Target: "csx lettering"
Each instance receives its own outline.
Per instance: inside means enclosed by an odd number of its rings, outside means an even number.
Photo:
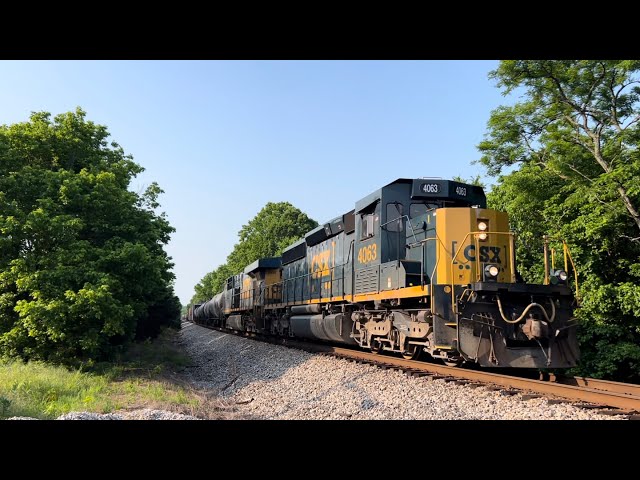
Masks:
[[[501,260],[499,256],[501,250],[499,247],[489,246],[480,246],[480,262],[489,262],[494,263],[501,264]]]
[[[377,245],[376,243],[366,246],[360,248],[358,254],[358,259],[359,263],[364,264],[377,260]]]
[[[470,261],[476,261],[476,256],[471,254],[475,252],[475,247],[474,245],[470,245],[465,248],[463,253],[465,258]]]
[[[501,264],[502,262],[500,257],[501,249],[500,247],[481,245],[479,251],[479,261],[483,263],[492,263]],[[476,250],[475,245],[468,245],[463,249],[462,254],[467,261],[474,262],[478,259],[476,256]],[[452,244],[452,250],[454,254],[457,250],[457,242],[453,241]],[[454,265],[459,262],[454,261]]]
[[[311,260],[311,270],[314,278],[320,278],[318,277],[329,275],[329,262],[331,251],[329,250],[325,250],[313,256]]]

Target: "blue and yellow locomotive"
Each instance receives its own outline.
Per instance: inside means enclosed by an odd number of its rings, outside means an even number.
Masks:
[[[374,352],[391,351],[412,359],[425,353],[450,365],[471,362],[485,367],[566,368],[576,365],[579,355],[573,311],[575,298],[568,284],[568,252],[565,244],[565,270],[550,268],[548,250],[544,252],[545,284],[528,284],[520,281],[515,264],[515,238],[506,213],[486,208],[486,198],[482,187],[447,180],[421,178],[397,180],[379,189],[357,202],[354,209],[307,233],[304,238],[285,249],[281,257],[260,259],[245,268],[242,273],[229,278],[223,291],[204,304],[192,306],[188,314],[191,320],[236,330],[356,345]]]

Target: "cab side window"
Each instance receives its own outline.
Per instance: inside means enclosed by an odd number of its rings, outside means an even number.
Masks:
[[[360,224],[361,228],[360,231],[361,233],[360,240],[364,240],[375,236],[375,232],[379,225],[380,207],[380,203],[376,202],[368,207],[364,210],[360,212]]]
[[[366,239],[374,236],[374,213],[366,214],[361,215],[362,226],[361,231],[362,232],[361,239]]]
[[[399,203],[387,203],[386,220],[386,227],[388,231],[393,232],[399,232],[403,230],[403,222],[402,218],[403,210],[403,205]]]

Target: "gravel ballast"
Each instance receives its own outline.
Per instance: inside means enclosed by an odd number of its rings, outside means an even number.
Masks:
[[[198,418],[191,416],[169,411],[145,408],[131,411],[121,411],[114,413],[109,413],[103,414],[91,412],[71,412],[60,416],[55,420],[198,420]],[[7,420],[36,420],[35,418],[27,417],[11,417]]]
[[[236,404],[237,408],[246,418],[269,419],[539,419],[611,420],[624,417],[603,415],[568,404],[550,404],[544,397],[524,401],[519,395],[506,396],[497,391],[407,376],[400,372],[355,363],[261,342],[187,323],[180,332],[180,341],[193,362],[186,374],[196,387],[213,392]]]
[[[168,411],[145,408],[143,409],[128,411],[121,411],[114,413],[103,414],[87,412],[71,412],[57,418],[57,420],[198,420],[196,417]]]

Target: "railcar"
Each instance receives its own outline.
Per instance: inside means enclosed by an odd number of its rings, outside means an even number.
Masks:
[[[281,257],[259,259],[227,280],[224,290],[205,303],[191,307],[187,314],[192,321],[240,331],[351,345],[375,352],[395,352],[407,358],[432,357],[452,366],[467,362],[486,367],[548,368],[568,368],[576,365],[579,355],[573,311],[577,304],[568,273],[571,261],[567,246],[563,243],[564,269],[556,269],[545,239],[544,261],[545,277],[543,284],[530,284],[522,281],[516,270],[515,234],[509,229],[508,213],[486,208],[486,195],[481,187],[449,180],[426,178],[408,179],[400,178],[362,198],[353,209],[319,226],[285,249]]]

